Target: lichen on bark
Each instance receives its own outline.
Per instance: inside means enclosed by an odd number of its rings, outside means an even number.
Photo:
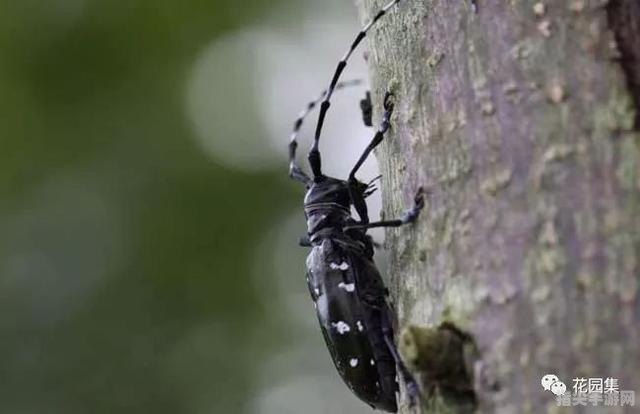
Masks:
[[[481,412],[556,412],[555,396],[541,389],[540,377],[553,372],[570,385],[574,377],[618,377],[624,389],[640,391],[640,302],[638,296],[640,269],[640,136],[637,129],[637,72],[629,69],[638,59],[640,8],[629,0],[478,1],[477,14],[466,0],[405,0],[370,31],[367,54],[375,109],[379,109],[385,89],[395,93],[396,108],[391,129],[377,154],[382,177],[384,216],[397,216],[409,205],[418,185],[428,188],[427,204],[417,225],[388,231],[391,284],[400,326],[415,325],[434,327],[446,321],[472,336],[480,354],[473,363],[474,387]],[[356,0],[363,23],[383,5],[386,0]]]

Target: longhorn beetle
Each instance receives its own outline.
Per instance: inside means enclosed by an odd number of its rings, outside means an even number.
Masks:
[[[373,260],[374,246],[371,236],[367,235],[367,229],[375,227],[396,227],[415,221],[424,205],[422,189],[417,191],[413,207],[397,220],[370,222],[365,200],[375,189],[373,181],[366,184],[356,179],[356,173],[366,159],[383,138],[390,125],[390,118],[393,110],[392,93],[386,92],[384,99],[384,112],[381,125],[345,181],[322,174],[319,144],[322,128],[333,91],[358,82],[338,82],[348,59],[371,27],[401,0],[393,0],[381,9],[375,16],[358,34],[347,52],[338,64],[329,87],[317,100],[310,102],[295,122],[289,146],[289,176],[304,184],[307,190],[304,200],[304,210],[307,222],[307,235],[301,239],[300,244],[311,248],[307,261],[307,282],[324,338],[336,368],[347,386],[361,399],[374,408],[396,413],[397,370],[402,375],[412,403],[418,395],[417,384],[400,359],[394,341],[391,309],[387,299],[388,291]],[[322,100],[313,145],[308,155],[313,177],[308,176],[296,163],[297,136],[305,116]],[[365,124],[370,122],[370,100],[366,99],[361,103]],[[355,208],[359,221],[351,217],[350,206]]]

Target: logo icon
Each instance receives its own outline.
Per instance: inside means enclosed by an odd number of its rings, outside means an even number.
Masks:
[[[547,374],[542,377],[541,384],[544,390],[550,390],[551,387],[554,383],[559,381],[559,378],[555,375],[551,374]]]
[[[541,380],[541,384],[544,390],[550,391],[557,396],[564,395],[567,389],[565,384],[561,381],[559,379],[556,375],[552,374],[545,374]]]
[[[565,394],[567,388],[565,384],[564,383],[560,381],[555,381],[551,386],[551,392],[557,396],[560,396]]]
[[[601,405],[605,407],[626,406],[632,407],[635,406],[635,391],[621,389],[619,379],[612,377],[593,377],[589,378],[579,377],[572,379],[573,384],[568,391],[566,384],[559,380],[558,376],[551,374],[546,374],[541,379],[541,384],[544,390],[550,392],[555,395],[556,402],[558,407],[583,406],[591,405],[596,406]]]

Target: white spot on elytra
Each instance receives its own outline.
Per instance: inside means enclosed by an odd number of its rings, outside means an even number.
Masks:
[[[374,366],[375,364],[375,363],[374,359],[371,359],[370,361],[370,365]]]
[[[356,322],[358,330],[361,332],[365,329],[364,328],[360,320],[359,320]]]
[[[336,327],[337,332],[342,335],[343,334],[350,331],[351,329],[349,325],[342,321],[338,321],[337,323],[331,323],[331,324],[335,329]]]
[[[351,367],[356,367],[358,364],[358,359],[356,358],[351,358],[349,362]]]
[[[349,265],[345,262],[343,261],[342,263],[338,264],[332,262],[331,264],[330,262],[330,268],[336,270],[338,269],[343,271],[349,269]]]
[[[342,282],[341,281],[338,285],[338,287],[343,289],[347,291],[348,292],[354,292],[355,288],[355,283],[352,283],[346,284]]]
[[[314,289],[316,295],[319,296],[320,294],[320,290],[317,288]]]

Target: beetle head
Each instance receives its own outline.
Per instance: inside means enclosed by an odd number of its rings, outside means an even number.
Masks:
[[[349,190],[349,182],[330,177],[324,176],[322,179],[315,181],[309,186],[304,201],[305,205],[310,205],[326,203],[330,203],[337,204],[349,210],[351,203],[351,196]],[[355,184],[353,188],[358,196],[365,198],[376,191],[375,182],[379,177],[377,177],[368,183],[364,183],[354,179]]]

